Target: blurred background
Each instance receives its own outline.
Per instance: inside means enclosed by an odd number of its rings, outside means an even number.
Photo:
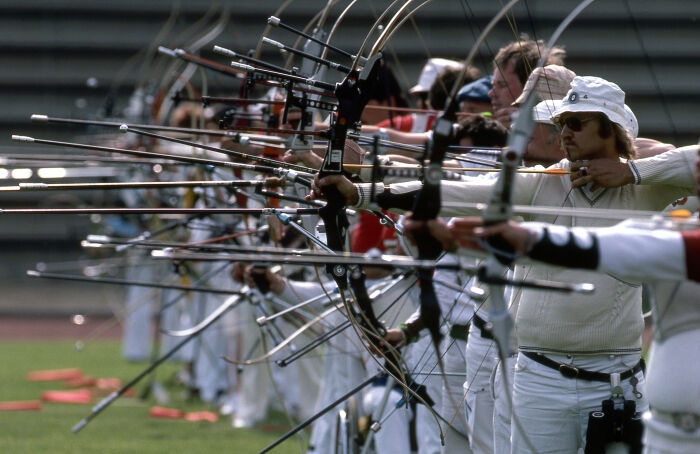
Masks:
[[[62,117],[150,123],[152,105],[172,97],[172,81],[188,77],[189,88],[211,95],[236,96],[240,82],[226,76],[193,68],[156,52],[158,45],[183,49],[226,65],[231,61],[210,51],[215,44],[242,53],[257,47],[268,17],[274,14],[283,2],[272,0],[240,1],[102,0],[2,0],[0,8],[0,156],[25,153],[78,153],[74,150],[11,142],[11,134],[89,143],[106,140],[106,129],[30,123],[29,116],[34,113]],[[627,103],[638,116],[641,136],[681,145],[697,143],[700,120],[700,63],[699,30],[700,2],[681,0],[598,0],[582,13],[565,32],[560,41],[567,51],[566,65],[579,75],[596,75],[618,83],[627,94]],[[103,219],[87,216],[0,216],[0,316],[67,317],[77,313],[104,318],[120,308],[121,287],[27,279],[24,272],[42,262],[57,268],[83,269],[94,260],[80,248],[80,240],[99,229]],[[435,0],[416,15],[391,41],[388,58],[405,89],[413,85],[427,57],[465,58],[475,38],[501,5],[493,0]],[[544,40],[579,1],[521,0],[508,21],[503,20],[488,37],[475,63],[485,73],[491,73],[490,60],[497,49],[521,34]],[[114,207],[119,201],[114,193],[24,193],[0,192],[0,208],[25,207],[69,207],[87,203]],[[390,1],[360,0],[339,27],[333,43],[350,52],[355,52],[376,16]],[[277,15],[285,22],[302,29],[325,4],[322,0],[295,0]],[[48,181],[34,168],[28,170],[0,161],[0,185],[13,185],[20,181]],[[60,181],[111,181],[121,170],[105,164],[69,174]],[[263,45],[260,58],[284,66],[287,57],[274,48]],[[296,37],[280,29],[273,29],[268,36],[291,45]],[[328,20],[332,23],[348,1],[337,1]]]

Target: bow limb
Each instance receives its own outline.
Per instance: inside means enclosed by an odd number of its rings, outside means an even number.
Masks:
[[[484,223],[490,225],[508,221],[512,216],[512,198],[514,187],[516,171],[520,164],[534,125],[532,111],[535,101],[536,91],[532,90],[519,110],[518,118],[513,126],[507,146],[502,155],[503,166],[490,200],[483,215]],[[496,305],[491,304],[491,316],[497,318],[491,322],[494,323],[494,335],[503,354],[509,346],[512,321],[507,314],[507,309],[504,302],[497,297]],[[551,50],[563,32],[573,19],[594,0],[584,0],[561,22],[549,40],[546,48],[538,63],[537,68],[543,67]],[[505,260],[503,256],[499,257],[493,254],[487,262],[487,268],[497,272],[498,267],[497,259]],[[502,244],[492,242],[491,245],[502,251],[508,249]],[[502,294],[502,289],[498,289],[501,291],[491,292],[492,300],[495,295]],[[536,83],[541,73],[537,73],[533,82]]]
[[[299,328],[287,338],[285,339],[271,350],[259,357],[244,361],[233,360],[225,357],[223,358],[230,363],[246,365],[258,363],[268,359],[288,345],[312,326],[321,321],[334,312],[344,308],[335,297],[332,301],[333,306],[323,312]],[[395,278],[387,284],[381,287],[377,286],[372,287],[372,291],[387,291],[395,286],[405,278],[405,277]]]
[[[312,326],[334,312],[338,310],[338,307],[332,307],[325,311],[306,323],[277,345],[266,353],[259,357],[253,359],[241,361],[236,360],[223,356],[222,358],[227,362],[238,365],[250,365],[262,362],[270,358],[288,345]]]
[[[345,17],[353,6],[357,3],[357,0],[352,0],[348,5],[341,13],[336,20],[331,28],[331,29],[326,40],[326,44],[330,44],[331,41],[334,36],[337,29],[340,24]],[[329,48],[325,45],[320,56],[322,59],[326,58]]]
[[[399,9],[388,23],[376,41],[374,45],[369,54],[370,57],[380,51],[386,43],[386,39],[389,33],[394,27],[402,13],[407,9],[414,0],[406,0],[403,6]]]
[[[255,49],[254,58],[259,59],[262,50],[263,42],[263,38],[267,36],[272,28],[272,26],[269,22],[264,29],[260,39]],[[285,0],[274,12],[273,16],[279,17],[294,0]]]
[[[484,224],[489,225],[508,221],[512,215],[512,199],[515,181],[515,171],[521,162],[534,125],[532,110],[535,103],[536,90],[532,90],[519,110],[518,117],[513,126],[507,146],[502,155],[503,166],[483,216]],[[502,366],[501,370],[506,389],[509,389],[507,369],[507,360],[510,350],[510,340],[513,324],[505,298],[505,286],[496,284],[488,284],[490,296],[489,318],[494,339],[497,345]],[[501,276],[507,271],[503,263],[509,263],[513,258],[503,240],[496,239],[489,242],[493,249],[483,268],[482,275]],[[584,0],[561,22],[548,41],[546,48],[538,63],[537,68],[543,67],[551,50],[565,29],[593,0]],[[512,411],[512,397],[508,391],[505,398],[511,408],[512,422],[521,434],[525,443],[532,452],[537,452],[517,417]],[[540,74],[536,74],[534,82],[536,84]]]
[[[164,118],[170,111],[174,103],[173,98],[176,93],[183,89],[198,68],[195,63],[189,63],[183,70],[179,76],[175,78],[158,112],[158,123],[163,123]],[[229,19],[230,15],[229,8],[225,7],[217,23],[206,33],[187,47],[191,53],[195,53],[205,45],[213,40],[223,32]]]
[[[327,20],[331,7],[336,4],[339,0],[330,0],[325,7],[313,16],[313,17],[302,30],[303,33],[308,33],[313,26],[313,29],[310,35],[316,36],[321,34],[323,26]],[[286,62],[285,68],[291,69],[295,54],[291,53]],[[301,47],[301,43],[304,37],[300,35],[295,41],[292,48],[298,49]]]
[[[412,19],[413,15],[425,6],[434,0],[425,0],[425,1],[412,10],[402,19],[394,26],[386,37],[383,44],[381,45],[381,49],[384,49],[385,45],[390,41],[393,36],[401,27],[407,20]]]
[[[218,307],[207,316],[200,322],[194,326],[183,330],[167,331],[163,331],[164,334],[175,337],[184,337],[193,335],[203,330],[217,320],[227,312],[239,304],[244,298],[245,293],[251,289],[244,287],[241,292],[228,298]]]
[[[479,47],[487,35],[501,18],[519,0],[511,0],[494,17],[475,42],[465,63],[465,67],[453,88],[447,103],[445,112],[436,120],[433,131],[433,140],[429,142],[426,151],[429,155],[430,162],[424,174],[423,185],[416,198],[413,210],[413,218],[419,221],[428,221],[436,218],[440,208],[440,184],[442,163],[447,148],[453,140],[452,126],[455,120],[455,113],[457,109],[456,94],[466,74],[466,70],[475,56]],[[433,342],[439,357],[440,327],[440,310],[432,281],[432,274],[428,271],[422,269],[419,274],[421,282],[421,318],[426,328],[430,331]],[[442,251],[442,246],[435,238],[431,236],[426,227],[417,232],[416,243],[418,247],[418,258],[423,259],[436,259]]]
[[[361,56],[369,41],[372,34],[379,26],[381,22],[389,13],[394,6],[402,0],[394,0],[384,11],[376,20],[365,37],[358,51],[353,64],[353,70],[356,70],[361,58]]]

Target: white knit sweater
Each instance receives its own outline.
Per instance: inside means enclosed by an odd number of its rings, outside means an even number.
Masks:
[[[566,282],[591,282],[596,288],[594,295],[574,295],[534,290],[517,290],[513,292],[511,308],[517,307],[516,330],[520,350],[556,353],[608,354],[640,351],[643,325],[641,305],[641,286],[636,282],[623,281],[610,275],[543,265],[516,267],[516,278],[543,279]],[[572,189],[568,175],[561,177],[539,174],[517,174],[512,204],[558,207],[610,208],[660,211],[673,200],[693,193],[692,165],[696,159],[697,146],[676,149],[658,156],[636,161],[633,169],[639,184],[591,191],[586,188]],[[495,185],[493,180],[466,179],[458,182],[448,181],[441,184],[441,197],[443,202],[487,202]],[[616,221],[588,218],[574,218],[567,216],[531,215],[528,220],[552,223],[558,225],[600,227],[613,225]],[[394,195],[420,189],[421,183],[416,181],[389,185],[386,189]],[[454,207],[440,211],[441,216],[479,215],[476,211]],[[358,208],[367,203],[364,193],[369,193],[367,186],[359,184],[360,197]],[[563,160],[549,168],[570,169],[569,161]],[[375,190],[378,195],[386,188],[377,185]]]

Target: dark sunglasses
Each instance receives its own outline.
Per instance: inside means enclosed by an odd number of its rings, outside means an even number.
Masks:
[[[575,132],[579,132],[583,129],[583,124],[587,122],[595,119],[597,117],[592,117],[581,119],[575,116],[570,116],[563,119],[559,118],[556,124],[561,131],[564,127],[564,126],[568,127],[571,131]]]

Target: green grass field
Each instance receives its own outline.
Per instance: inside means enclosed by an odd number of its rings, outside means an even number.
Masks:
[[[90,413],[91,405],[45,403],[40,411],[0,411],[0,453],[42,454],[87,453],[255,453],[278,438],[283,431],[265,431],[258,429],[231,429],[229,417],[220,417],[216,423],[157,419],[150,418],[148,412],[154,401],[142,401],[135,398],[121,398],[101,413],[78,434],[72,434],[71,427]],[[48,369],[81,368],[85,375],[97,377],[117,377],[125,382],[145,368],[146,364],[135,364],[121,360],[119,341],[91,341],[82,351],[76,351],[72,341],[3,341],[0,351],[0,401],[38,400],[42,391],[52,389],[67,389],[59,382],[28,382],[25,375],[30,371]],[[187,411],[214,410],[201,402],[186,401],[183,387],[169,386],[171,401],[167,406]],[[299,440],[294,438],[275,448],[274,453],[301,453]],[[178,364],[166,364],[156,371],[158,379],[167,382],[178,368]],[[140,383],[135,391],[140,392],[148,383]],[[268,422],[279,423],[283,419],[274,417]]]

